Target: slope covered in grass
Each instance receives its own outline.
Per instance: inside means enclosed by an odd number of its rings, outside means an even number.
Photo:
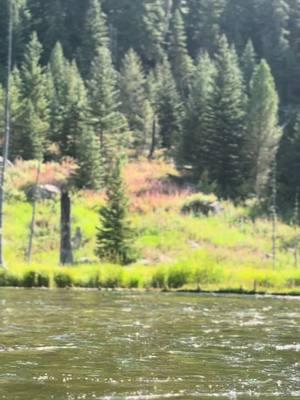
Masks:
[[[94,255],[96,228],[98,224],[98,209],[105,200],[103,193],[85,192],[73,192],[72,228],[74,233],[79,226],[83,235],[82,246],[74,251],[76,266],[62,268],[58,264],[59,242],[59,199],[39,202],[37,208],[36,234],[31,266],[25,262],[25,254],[27,249],[32,207],[24,195],[24,188],[35,180],[35,165],[31,163],[19,163],[10,171],[8,184],[9,194],[5,212],[5,252],[8,269],[6,273],[0,275],[0,286],[54,286],[149,288],[171,289],[236,290],[280,292],[300,292],[300,271],[296,267],[295,248],[294,243],[298,233],[296,228],[279,222],[277,236],[277,261],[275,269],[271,258],[272,242],[272,228],[270,220],[266,217],[253,220],[248,217],[250,210],[246,207],[235,207],[229,203],[223,203],[223,212],[214,216],[205,216],[183,215],[180,211],[187,198],[192,194],[194,188],[178,184],[173,166],[160,162],[143,162],[129,164],[126,168],[125,175],[128,196],[130,200],[131,222],[136,233],[135,244],[138,255],[136,263],[127,267],[100,264]],[[41,183],[58,183],[73,170],[70,165],[65,166],[62,173],[55,164],[43,166]]]

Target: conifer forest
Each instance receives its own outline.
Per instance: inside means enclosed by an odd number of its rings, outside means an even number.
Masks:
[[[54,160],[58,161],[65,157],[73,157],[79,165],[77,180],[78,187],[96,188],[102,185],[113,154],[125,152],[133,158],[144,155],[150,158],[160,151],[175,162],[178,169],[189,167],[195,180],[205,180],[205,185],[212,185],[221,198],[236,200],[251,196],[262,196],[268,188],[272,163],[277,160],[278,196],[284,207],[293,206],[300,183],[299,167],[300,159],[300,120],[298,115],[300,99],[300,1],[294,0],[97,0],[15,0],[13,10],[12,131],[10,147],[10,158]],[[0,0],[0,77],[4,88],[6,79],[8,1]],[[4,93],[2,89],[0,98],[3,106]]]
[[[13,400],[164,400],[226,399],[237,400],[300,399],[300,307],[300,0],[0,0],[0,399]]]
[[[200,259],[215,253],[210,246],[221,246],[228,260],[236,259],[233,248],[223,237],[249,249],[251,262],[245,256],[244,263],[255,270],[263,262],[270,271],[298,265],[300,160],[300,0],[0,0],[0,70],[1,146],[10,163],[6,169],[0,197],[0,265],[5,266],[4,253],[21,263],[22,286],[25,265],[33,263],[49,266],[87,264],[140,265],[161,266],[183,261],[187,265],[208,264]],[[160,280],[152,270],[145,282],[137,278],[133,286],[171,287],[167,271]],[[277,286],[294,289],[299,281],[286,274]],[[69,276],[65,283],[56,282],[51,271],[48,284],[67,285],[75,283]],[[246,285],[251,290],[258,285],[252,271]],[[180,287],[190,283],[186,276],[174,285]],[[257,247],[250,243],[256,234],[262,238]],[[195,260],[186,259],[191,248],[197,253]],[[36,284],[38,271],[34,271],[32,283]],[[4,284],[10,286],[10,279],[5,274]],[[201,286],[194,273],[192,283]],[[219,263],[219,256],[214,255],[214,262]],[[203,245],[206,253],[198,254]],[[220,282],[232,279],[218,277]],[[264,289],[269,286],[261,278]],[[122,286],[118,279],[113,285]]]

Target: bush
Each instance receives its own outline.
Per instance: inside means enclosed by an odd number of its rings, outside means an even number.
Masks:
[[[54,276],[54,281],[56,285],[57,288],[64,288],[71,287],[72,285],[72,280],[70,276],[64,273],[59,273]]]
[[[36,273],[33,271],[29,271],[24,274],[22,282],[22,286],[26,287],[27,288],[31,288],[36,286]]]
[[[204,266],[196,267],[194,271],[193,272],[193,280],[198,286],[208,284],[214,284],[219,283],[222,281],[223,277],[223,273],[221,268],[217,268],[216,266],[212,265],[207,265],[209,266]]]
[[[42,287],[49,288],[50,285],[50,281],[49,276],[46,275],[41,273],[37,273],[36,276],[36,283],[37,287]]]
[[[176,268],[171,268],[168,273],[167,282],[167,286],[171,289],[177,289],[182,287],[189,282],[188,281],[190,275],[189,271],[183,268],[179,267],[180,268],[174,267]]]
[[[100,287],[108,289],[113,289],[118,288],[122,286],[122,269],[117,267],[116,266],[111,268],[107,266],[102,277],[101,278],[99,283]]]
[[[156,289],[165,289],[166,287],[166,276],[164,271],[160,270],[157,270],[152,277],[151,282],[151,287],[155,288]]]
[[[6,272],[4,274],[4,282],[5,282],[4,286],[11,287],[18,287],[22,286],[22,280],[21,280],[16,276]]]
[[[182,206],[181,211],[184,214],[204,215],[207,216],[211,214],[218,214],[223,211],[223,208],[214,195],[206,195],[202,193],[198,193],[188,197],[187,198]]]

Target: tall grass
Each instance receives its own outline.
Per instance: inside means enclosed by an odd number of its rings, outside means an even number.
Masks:
[[[131,214],[132,224],[136,233],[136,245],[140,258],[136,264],[125,268],[111,265],[100,265],[94,255],[96,228],[98,224],[98,210],[105,200],[103,193],[81,192],[73,195],[72,226],[74,232],[77,227],[81,229],[83,236],[82,246],[74,251],[77,264],[73,267],[63,268],[58,265],[59,239],[59,200],[39,202],[37,208],[37,224],[33,250],[33,264],[29,265],[24,262],[24,255],[28,240],[31,206],[22,195],[22,186],[34,177],[34,163],[19,163],[10,173],[10,184],[20,195],[10,198],[5,210],[5,253],[9,271],[0,273],[0,286],[122,288],[136,289],[140,288],[209,290],[226,289],[240,290],[293,291],[300,290],[300,272],[294,268],[293,253],[283,244],[289,242],[295,234],[295,229],[280,222],[278,226],[278,261],[276,271],[273,270],[270,257],[272,245],[272,233],[270,221],[266,219],[258,219],[254,222],[248,216],[248,210],[242,207],[238,208],[229,203],[223,203],[224,212],[216,216],[205,217],[180,214],[180,209],[186,197],[191,193],[193,189],[177,187],[167,176],[176,174],[172,166],[160,162],[154,163],[142,162],[138,164],[129,164],[125,172],[127,186],[131,204]],[[58,183],[67,177],[74,165],[67,162],[62,170],[56,164],[44,165],[43,170],[43,183]]]

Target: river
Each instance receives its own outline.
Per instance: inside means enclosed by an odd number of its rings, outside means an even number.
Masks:
[[[300,399],[300,299],[292,299],[164,294],[146,294],[88,291],[61,291],[0,289],[0,399],[19,400],[68,400],[75,399],[98,400],[215,399]]]

